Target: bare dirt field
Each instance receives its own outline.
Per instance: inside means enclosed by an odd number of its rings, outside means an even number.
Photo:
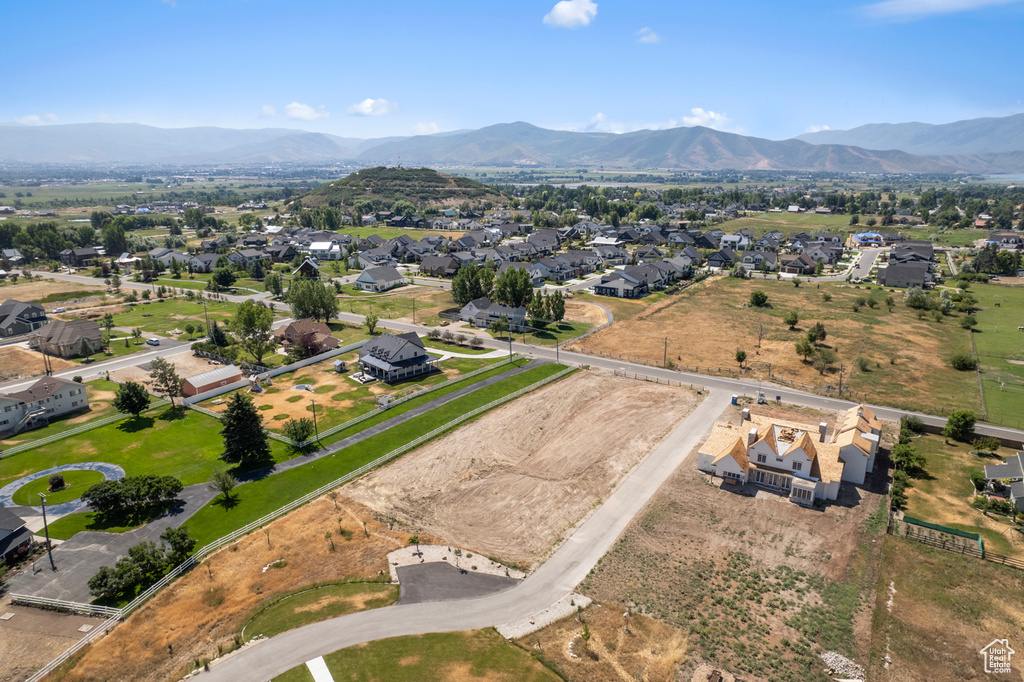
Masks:
[[[98,279],[94,286],[50,279],[34,279],[28,282],[22,279],[17,283],[8,282],[0,286],[0,295],[3,300],[12,299],[25,302],[30,301],[37,301],[56,294],[69,295],[67,299],[63,299],[58,302],[43,304],[48,311],[55,307],[67,307],[69,302],[78,300],[72,295],[76,292],[93,292],[106,289],[102,279]]]
[[[681,672],[685,680],[704,662],[746,679],[828,679],[817,655],[821,650],[835,650],[852,657],[866,658],[870,629],[871,608],[861,608],[874,586],[878,544],[874,542],[885,523],[882,494],[885,467],[876,465],[875,489],[845,487],[838,502],[808,510],[765,490],[735,490],[697,471],[695,452],[659,491],[579,589],[599,602],[619,602],[675,628],[686,637],[691,653]],[[834,422],[835,415],[774,407],[769,413],[754,405],[750,411],[798,420]],[[739,421],[738,407],[730,406],[721,418]]]
[[[84,627],[97,627],[103,623],[103,619],[55,612],[3,603],[0,607],[0,615],[11,613],[14,617],[0,621],[0,682],[22,681],[85,635],[78,629]]]
[[[969,334],[958,325],[958,313],[935,321],[930,313],[922,318],[904,304],[901,292],[875,291],[873,308],[864,303],[856,313],[852,308],[859,298],[870,299],[873,291],[843,284],[805,282],[801,287],[773,280],[743,280],[724,276],[658,301],[623,323],[616,323],[583,339],[579,345],[584,349],[637,356],[662,364],[667,336],[668,357],[680,366],[738,371],[737,349],[747,353],[746,377],[767,377],[768,362],[774,375],[817,386],[838,385],[840,364],[822,374],[795,352],[795,345],[815,322],[822,322],[828,334],[822,344],[834,350],[845,367],[844,386],[851,394],[898,407],[918,409],[937,414],[952,405],[981,411],[976,377],[969,372],[956,372],[948,366],[953,351],[971,352]],[[768,306],[751,308],[748,301],[754,289],[768,294]],[[782,320],[789,311],[797,311],[800,320],[793,331]],[[766,332],[758,349],[757,333],[763,323]],[[863,370],[857,366],[858,357],[867,360]],[[891,311],[885,299],[893,297]]]
[[[680,631],[656,620],[642,615],[630,614],[628,608],[621,604],[607,603],[588,607],[579,614],[561,620],[537,632],[517,640],[519,645],[551,662],[571,680],[591,682],[619,682],[637,680],[673,680],[676,667],[686,659],[687,641]]]
[[[183,353],[166,358],[176,369],[180,377],[187,378],[214,369],[221,366],[210,361],[187,353]],[[134,381],[148,384],[150,379],[148,370],[149,363],[125,368],[110,372],[111,379],[121,383],[127,381]]]
[[[566,529],[577,523],[693,409],[699,400],[691,391],[617,377],[595,371],[584,371],[531,394],[530,400],[518,401],[488,413],[480,419],[353,483],[345,493],[376,511],[382,518],[393,518],[410,529],[426,531],[456,545],[470,548],[506,563],[526,568],[536,565],[558,543]]]
[[[38,376],[45,374],[44,368],[43,355],[36,351],[29,350],[16,346],[0,347],[0,381],[5,381]],[[50,365],[54,371],[72,368],[76,366],[73,362],[50,356]]]
[[[269,534],[257,531],[216,554],[164,590],[110,634],[88,649],[79,663],[60,680],[114,680],[179,679],[193,668],[193,661],[216,658],[220,650],[231,650],[244,623],[262,606],[274,600],[275,596],[315,583],[331,581],[388,579],[386,553],[407,544],[409,536],[377,522],[368,510],[342,497],[335,503],[325,496],[268,525]],[[332,530],[335,552],[323,535]],[[422,535],[423,542],[432,540]]]
[[[570,321],[591,324],[597,326],[605,323],[609,320],[607,314],[603,309],[596,305],[580,301],[576,301],[568,300],[565,305],[565,319]]]

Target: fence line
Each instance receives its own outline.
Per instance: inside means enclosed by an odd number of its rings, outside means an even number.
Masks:
[[[120,616],[120,609],[111,607],[45,598],[29,595],[24,595],[12,593],[10,597],[11,603],[42,607],[82,614],[109,616]]]
[[[169,583],[199,563],[210,554],[305,504],[393,459],[398,456],[478,415],[555,381],[574,371],[574,367],[567,367],[559,372],[468,412],[399,447],[369,463],[281,507],[235,531],[204,546],[170,571],[159,581],[136,597],[133,601],[120,609],[99,628],[95,629],[32,676],[25,682],[36,682],[65,662],[102,632],[106,632],[137,609]],[[39,597],[28,597],[35,601],[36,605],[56,607],[60,601]],[[83,607],[92,606],[70,602],[62,603]]]
[[[39,439],[19,444],[2,451],[0,458],[17,454],[34,448],[39,447],[101,427],[127,418],[131,415],[116,413],[89,423]],[[147,410],[155,409],[169,404],[169,400],[161,399],[150,404]]]
[[[970,544],[932,537],[927,534],[925,530],[916,528],[914,524],[904,523],[905,529],[901,534],[899,527],[900,521],[891,517],[887,530],[889,534],[918,542],[925,545],[953,553],[984,560],[993,563],[1024,571],[1024,560],[1017,558],[993,553]]]

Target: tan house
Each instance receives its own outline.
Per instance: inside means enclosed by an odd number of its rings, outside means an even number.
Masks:
[[[298,342],[308,335],[307,347],[315,348],[317,354],[339,347],[340,343],[338,339],[332,336],[330,328],[326,323],[313,321],[312,319],[297,320],[275,331],[275,335],[286,351],[290,345]]]
[[[102,339],[99,325],[95,320],[56,320],[36,331],[30,339],[30,345],[47,354],[64,358],[84,357],[99,352],[102,348]]]
[[[777,420],[751,414],[745,409],[739,426],[728,422],[717,422],[710,436],[698,450],[698,470],[743,484],[751,483],[786,494],[794,502],[808,506],[816,500],[837,500],[841,483],[863,484],[868,473],[872,472],[878,447],[881,424],[867,406],[859,405],[846,412],[828,438],[826,422],[816,425]]]

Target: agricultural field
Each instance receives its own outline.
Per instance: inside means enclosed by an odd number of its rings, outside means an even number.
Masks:
[[[369,510],[348,500],[322,497],[269,524],[263,532],[254,532],[210,557],[204,564],[175,581],[109,635],[90,647],[64,680],[88,680],[99,676],[106,680],[179,679],[204,662],[234,648],[244,635],[246,640],[265,632],[261,627],[268,615],[279,614],[269,625],[280,629],[289,623],[296,626],[348,612],[386,605],[394,588],[378,581],[388,576],[386,553],[407,545],[409,535],[380,523]],[[280,602],[281,598],[318,585],[337,585]],[[334,546],[324,537],[331,530]],[[268,606],[275,611],[260,613]]]
[[[926,435],[911,441],[912,446],[925,457],[924,474],[912,479],[907,491],[906,514],[917,519],[975,533],[981,534],[986,550],[1009,556],[1024,556],[1024,538],[1010,518],[994,513],[985,513],[972,507],[974,486],[970,478],[971,472],[983,472],[983,466],[1002,463],[1004,457],[1013,453],[1013,448],[1000,448],[999,456],[973,455],[970,445],[949,440],[937,435]]]
[[[349,485],[345,494],[414,531],[422,531],[443,538],[447,543],[472,549],[505,563],[525,568],[537,565],[571,528],[608,494],[699,402],[699,397],[686,390],[588,371],[575,374],[524,399],[505,405],[456,431]]]
[[[870,628],[870,595],[876,580],[878,538],[886,526],[885,469],[879,465],[870,486],[841,489],[839,502],[808,510],[763,489],[750,498],[697,471],[693,453],[661,488],[578,589],[601,603],[625,603],[632,612],[650,616],[680,631],[687,641],[688,659],[678,679],[688,679],[696,667],[705,663],[745,678],[781,680],[828,680],[817,653],[832,650],[859,661],[866,660]],[[750,405],[753,413],[807,422],[824,421],[834,425],[836,415],[810,410]],[[738,422],[740,406],[729,406],[720,418]]]
[[[1017,328],[1024,325],[1024,285],[1011,284],[1000,281],[987,284],[972,284],[969,290],[978,300],[979,310],[975,313],[978,323],[973,336],[980,364],[988,421],[1016,428],[1024,428],[1024,333]]]
[[[1012,661],[1014,676],[985,674],[981,649],[995,639],[1007,638],[1012,647],[1024,639],[1024,586],[1019,571],[967,556],[962,556],[891,536],[881,537],[882,553],[875,594],[868,673],[868,679],[889,682],[912,680],[958,681],[1021,678],[1017,656]]]
[[[392,682],[446,682],[450,680],[479,680],[483,682],[557,682],[560,677],[522,649],[508,642],[493,629],[401,637],[376,641],[337,651],[323,657],[334,679],[385,680]],[[313,678],[304,664],[274,678],[275,682],[312,682]]]
[[[468,358],[450,358],[441,362],[439,372],[396,385],[379,382],[364,385],[349,377],[357,370],[358,351],[314,364],[273,378],[273,384],[260,392],[238,389],[251,397],[259,410],[263,412],[267,428],[279,432],[286,419],[313,418],[315,408],[318,429],[327,430],[377,408],[379,399],[384,396],[395,398],[417,392],[425,387],[443,382],[488,365],[497,361]],[[202,402],[201,406],[219,413],[225,411],[230,393]],[[336,372],[332,363],[338,359],[346,361],[349,369],[343,373]],[[295,386],[307,386],[311,390],[296,390]]]
[[[902,293],[840,283],[803,284],[797,288],[792,282],[717,277],[674,296],[667,297],[630,318],[628,324],[614,324],[583,339],[579,346],[586,350],[642,357],[659,366],[665,356],[681,368],[698,366],[704,371],[737,374],[741,369],[735,358],[738,349],[748,354],[742,376],[768,379],[768,362],[773,376],[812,385],[838,387],[840,363],[822,374],[795,351],[795,345],[815,322],[822,322],[828,335],[822,344],[835,351],[843,365],[844,396],[938,415],[958,407],[980,411],[980,396],[975,373],[952,371],[948,359],[957,351],[970,352],[970,335],[958,325],[960,313],[936,321],[929,315],[921,318],[902,302]],[[768,305],[760,308],[749,307],[749,297],[755,289],[768,295]],[[791,330],[782,320],[792,310],[800,317],[796,328]],[[852,312],[853,305],[861,298],[877,303]],[[757,334],[762,323],[766,332],[758,350]],[[894,299],[891,309],[886,302],[886,296]]]

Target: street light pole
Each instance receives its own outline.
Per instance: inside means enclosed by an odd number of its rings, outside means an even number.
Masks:
[[[44,493],[39,493],[42,503],[42,509],[44,524],[44,530],[47,550],[51,565],[52,570],[56,570],[56,569],[52,555],[52,549],[48,531],[48,525],[46,515],[46,497]]]
[[[316,405],[315,402],[315,398],[311,398],[311,403],[313,407],[313,417],[316,439],[319,445],[319,439],[317,422],[315,409]]]
[[[205,318],[206,322],[207,332],[207,336],[210,337],[212,333],[208,316],[207,306],[207,302],[205,297],[203,297],[204,313]]]

